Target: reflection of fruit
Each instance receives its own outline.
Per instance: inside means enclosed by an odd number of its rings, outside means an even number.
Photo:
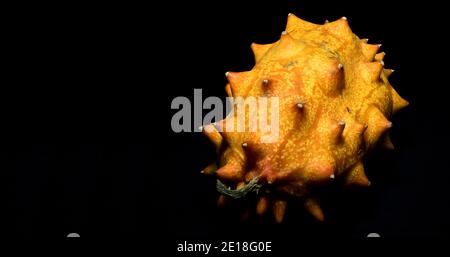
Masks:
[[[345,18],[322,25],[314,24],[301,20],[290,13],[285,33],[283,32],[279,41],[265,45],[251,44],[256,63],[251,71],[226,73],[229,83],[226,87],[226,91],[229,96],[275,96],[279,97],[280,128],[278,141],[274,143],[261,143],[259,132],[218,132],[216,127],[223,127],[230,116],[214,125],[205,126],[204,132],[217,148],[219,156],[218,170],[215,163],[204,169],[203,173],[216,175],[218,179],[218,189],[221,193],[236,198],[242,197],[252,189],[257,189],[259,199],[256,205],[256,213],[263,214],[271,205],[277,222],[282,222],[286,207],[286,196],[294,196],[302,199],[306,209],[319,220],[323,220],[323,214],[311,190],[339,178],[347,185],[353,184],[366,186],[371,185],[364,172],[362,157],[367,151],[379,144],[389,149],[393,147],[387,131],[391,126],[391,122],[386,118],[408,105],[407,101],[401,98],[388,82],[388,78],[393,70],[385,69],[383,61],[384,53],[377,53],[381,45],[373,45],[353,34]],[[225,200],[223,195],[219,201]]]

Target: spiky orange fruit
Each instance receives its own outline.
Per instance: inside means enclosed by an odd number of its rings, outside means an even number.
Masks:
[[[205,126],[204,132],[217,148],[219,160],[202,171],[207,174],[216,174],[220,192],[231,197],[240,197],[244,191],[262,187],[267,189],[258,194],[259,199],[256,205],[256,213],[263,214],[271,205],[277,222],[282,222],[287,203],[283,195],[301,198],[306,209],[319,220],[323,220],[324,216],[317,200],[311,192],[313,188],[329,183],[340,176],[347,185],[353,184],[366,186],[371,185],[364,172],[362,157],[377,145],[381,144],[388,148],[393,148],[388,132],[392,124],[388,118],[400,109],[408,105],[407,101],[401,98],[387,80],[393,70],[385,69],[383,59],[385,53],[378,53],[380,45],[367,44],[367,40],[358,38],[351,30],[345,17],[338,20],[320,25],[306,22],[289,13],[286,30],[282,33],[279,41],[267,45],[252,44],[256,64],[250,71],[226,73],[229,83],[226,87],[227,94],[232,97],[265,96],[279,96],[279,140],[272,143],[261,143],[259,132],[234,132],[220,131],[232,117],[235,123],[237,113],[230,114],[222,121]],[[222,189],[224,183],[232,189]],[[223,201],[224,195],[218,200]]]

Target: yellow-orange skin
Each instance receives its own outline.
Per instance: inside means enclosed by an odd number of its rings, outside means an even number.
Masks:
[[[260,177],[261,183],[270,185],[272,190],[304,199],[304,206],[320,221],[324,218],[317,201],[310,194],[310,188],[325,183],[342,176],[347,184],[369,185],[361,159],[367,151],[380,144],[388,148],[393,148],[387,131],[392,125],[387,119],[398,110],[408,105],[407,101],[401,98],[388,82],[388,77],[393,71],[385,69],[383,61],[384,53],[377,53],[380,45],[371,45],[353,34],[345,18],[322,25],[312,24],[289,14],[287,26],[279,41],[265,45],[251,44],[256,63],[251,71],[226,73],[229,83],[226,88],[227,94],[232,97],[265,96],[278,96],[280,105],[279,120],[280,127],[279,140],[274,143],[261,143],[259,132],[217,132],[217,128],[225,128],[229,116],[215,125],[205,126],[205,133],[216,146],[219,156],[219,169],[215,172],[215,163],[203,171],[207,173],[213,173],[221,180],[233,185],[241,186],[256,176]],[[286,204],[285,199],[271,199],[275,218],[279,223],[283,220]],[[270,204],[267,196],[262,196],[256,207],[258,214],[263,214]]]

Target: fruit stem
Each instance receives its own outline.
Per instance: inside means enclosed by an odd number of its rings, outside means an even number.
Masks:
[[[262,186],[263,185],[259,184],[258,185],[259,177],[254,177],[251,181],[241,188],[239,189],[233,190],[228,188],[219,180],[217,180],[216,185],[216,190],[220,193],[224,195],[228,196],[232,198],[237,199],[243,198],[248,194],[252,192],[256,192],[257,195],[259,191],[259,190]]]

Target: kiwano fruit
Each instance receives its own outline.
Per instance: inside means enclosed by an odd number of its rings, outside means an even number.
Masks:
[[[282,222],[286,209],[288,198],[301,199],[294,204],[301,203],[317,220],[323,220],[324,216],[314,192],[333,181],[349,185],[369,186],[370,182],[365,174],[362,158],[367,152],[378,146],[393,148],[388,132],[392,125],[388,119],[399,110],[408,105],[407,101],[401,98],[387,80],[393,70],[384,68],[383,58],[385,54],[378,52],[381,45],[368,43],[368,39],[361,39],[352,32],[345,17],[338,20],[320,25],[307,22],[289,13],[286,29],[276,43],[262,45],[253,43],[251,47],[255,57],[255,65],[250,71],[225,73],[228,80],[225,90],[229,97],[279,97],[279,138],[275,142],[263,143],[259,132],[228,132],[223,129],[227,121],[235,123],[237,113],[231,113],[223,120],[203,126],[203,132],[216,147],[218,159],[204,169],[202,173],[217,176],[217,190],[221,193],[219,204],[230,198],[241,198],[252,192],[257,192],[256,213],[261,215],[271,208],[277,222]]]

